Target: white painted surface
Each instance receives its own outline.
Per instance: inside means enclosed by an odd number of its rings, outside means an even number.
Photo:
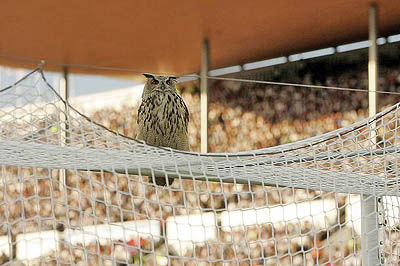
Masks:
[[[57,231],[43,231],[41,232],[25,234],[21,234],[16,237],[17,245],[17,252],[16,256],[18,260],[29,260],[37,258],[41,256],[45,256],[52,251],[58,249],[58,241],[59,239]]]
[[[10,241],[8,236],[1,236],[0,239],[0,257],[2,254],[4,255],[8,257],[9,257],[10,253],[10,247],[9,245],[11,241],[11,238]]]
[[[66,230],[64,233],[64,241],[67,241],[74,245],[82,244],[84,246],[97,241],[102,244],[110,243],[111,240],[128,241],[137,237],[152,239],[152,241],[159,241],[161,232],[159,220],[142,220],[112,224],[105,224],[93,226],[88,226],[75,230]],[[17,235],[17,260],[31,260],[39,257],[44,256],[59,247],[59,236],[57,231],[44,231],[42,232]],[[0,248],[1,252],[9,252],[8,238],[3,236],[0,240]],[[8,253],[3,253],[7,255]]]
[[[107,224],[92,226],[83,227],[83,229],[69,230],[65,231],[65,240],[71,242],[72,245],[82,244],[87,245],[90,243],[98,242],[103,245],[112,240],[128,241],[135,238],[140,237],[149,239],[153,239],[154,241],[158,241],[161,233],[160,224],[159,220],[142,220],[138,221],[134,221],[121,223]]]
[[[322,228],[326,227],[326,219],[335,219],[337,212],[335,200],[316,200],[302,203],[294,203],[286,205],[281,205],[273,207],[264,208],[247,210],[226,211],[221,214],[221,223],[222,229],[226,231],[233,230],[241,230],[243,226],[260,225],[270,223],[277,224],[284,222],[303,222],[308,221],[313,223],[317,227]]]
[[[171,246],[178,254],[183,255],[189,250],[193,248],[193,245],[197,243],[201,243],[211,239],[216,239],[217,230],[216,225],[216,215],[212,212],[207,212],[209,213],[204,213],[185,216],[181,216],[169,217],[166,221],[167,237],[169,246]]]

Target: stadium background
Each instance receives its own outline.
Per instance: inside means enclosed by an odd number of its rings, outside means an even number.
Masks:
[[[0,200],[5,203],[0,206],[1,211],[8,215],[0,218],[0,234],[5,237],[8,233],[8,224],[13,223],[12,234],[15,238],[20,233],[34,233],[39,225],[42,230],[57,230],[62,232],[67,223],[73,226],[83,226],[95,223],[128,221],[162,215],[164,219],[176,215],[187,215],[190,207],[204,211],[211,210],[218,213],[231,209],[284,205],[312,199],[337,199],[340,211],[331,223],[315,230],[309,222],[289,223],[285,226],[260,225],[223,233],[212,245],[215,253],[208,254],[205,246],[201,243],[184,254],[171,250],[169,255],[173,266],[181,263],[179,254],[194,258],[186,261],[188,265],[195,264],[201,259],[206,264],[209,259],[222,259],[219,250],[223,250],[223,259],[235,265],[234,257],[243,265],[263,263],[263,258],[270,257],[269,264],[275,265],[279,262],[283,265],[301,263],[304,256],[310,266],[317,261],[322,264],[336,257],[346,259],[335,263],[355,264],[360,261],[360,254],[354,254],[359,248],[359,235],[349,239],[346,246],[334,245],[318,250],[318,245],[322,246],[328,234],[334,236],[338,229],[338,220],[345,218],[346,195],[272,187],[265,189],[256,186],[207,184],[203,182],[183,182],[184,191],[163,192],[158,195],[154,189],[148,188],[144,197],[135,199],[133,208],[131,200],[117,192],[132,191],[135,196],[143,194],[140,186],[133,186],[122,175],[117,179],[111,174],[91,174],[90,178],[99,182],[92,185],[87,176],[69,174],[66,195],[55,186],[50,194],[49,173],[44,168],[35,173],[44,177],[37,182],[38,191],[34,190],[35,185],[30,177],[32,172],[22,170],[23,186],[18,185],[16,178],[18,167],[6,167],[7,182],[0,184]],[[368,116],[368,93],[351,91],[250,83],[239,81],[209,80],[209,152],[233,152],[268,147],[300,140],[349,125]],[[346,52],[310,59],[302,59],[274,66],[231,74],[226,77],[361,89],[367,91],[368,85],[368,49],[359,49],[354,51]],[[379,45],[379,91],[400,92],[400,42]],[[136,121],[137,105],[120,106],[116,103],[97,110],[90,115],[95,121],[130,137],[134,136]],[[180,83],[179,89],[190,110],[190,143],[192,151],[200,151],[200,86],[197,80]],[[94,265],[99,264],[99,254],[110,254],[112,248],[109,244],[91,243],[89,247],[62,245],[60,262],[83,263],[86,259]],[[393,94],[379,94],[379,111],[398,102],[400,97]],[[142,239],[141,243],[131,242],[132,247],[141,246],[145,262],[155,244],[147,239]],[[66,218],[63,202],[66,198],[70,210]],[[0,263],[6,263],[9,259],[3,251]],[[154,246],[161,253],[165,252],[165,245]],[[299,241],[290,237],[303,233],[303,238]],[[160,211],[160,201],[166,204]],[[182,203],[183,194],[188,202]],[[103,217],[109,217],[111,221],[104,221]],[[46,256],[50,259],[55,253],[51,253]],[[55,216],[57,224],[50,221]],[[58,172],[52,173],[56,180]],[[347,234],[353,236],[355,232],[351,231]],[[132,251],[132,257],[138,254]],[[166,261],[160,258],[160,264]],[[266,240],[260,243],[257,239]]]
[[[282,86],[218,80],[211,82],[209,116],[210,152],[229,152],[249,150],[287,143],[317,135],[343,127],[367,117],[368,100],[367,93],[361,92]],[[368,90],[366,49],[360,49],[353,51],[304,60],[228,75],[229,77],[319,85]],[[231,208],[246,208],[254,202],[255,207],[260,207],[294,203],[308,198],[325,199],[336,197],[331,193],[297,190],[269,187],[267,192],[256,186],[225,184],[222,188],[217,184],[211,184],[211,188],[207,188],[204,183],[183,181],[187,191],[193,191],[195,185],[199,194],[186,195],[189,200],[185,205],[204,210],[212,209],[218,213]],[[227,233],[223,237],[225,259],[236,256],[244,266],[252,260],[253,264],[262,263],[261,257],[274,256],[273,241],[277,241],[278,249],[276,254],[281,255],[300,251],[299,243],[288,240],[288,236],[298,231],[311,232],[310,224],[289,223],[288,232],[282,227],[275,227],[273,231],[270,225],[256,226]],[[9,220],[16,222],[13,234],[34,232],[37,198],[29,198],[35,194],[32,181],[28,177],[22,188],[11,183],[7,185],[9,200],[16,199],[9,209]],[[122,200],[122,206],[126,211],[121,217],[120,208],[93,207],[92,199],[71,189],[69,193],[69,205],[78,207],[77,211],[70,211],[69,217],[71,225],[92,224],[96,218],[85,214],[95,211],[97,217],[104,217],[107,210],[113,221],[129,221],[133,219],[132,207],[128,198]],[[133,138],[135,132],[137,105],[120,106],[116,103],[91,112],[91,116],[95,121]],[[381,91],[398,92],[400,88],[400,43],[391,43],[380,46],[380,72],[379,87]],[[197,81],[190,81],[179,84],[179,89],[190,110],[190,143],[193,151],[200,151],[200,107],[199,85]],[[186,209],[182,207],[181,192],[174,192],[172,197],[167,193],[161,193],[159,200],[171,203],[170,207],[162,209],[165,219],[172,215],[186,215]],[[305,253],[311,266],[317,258],[321,264],[326,261],[331,250],[325,249],[315,252],[313,237],[311,233],[309,238],[305,238]],[[45,199],[49,194],[49,181],[45,179],[39,181],[40,211],[40,217],[51,217],[51,201]],[[118,191],[129,191],[127,179],[122,177],[117,182],[112,175],[104,174],[104,182],[111,186],[117,186],[117,190],[110,193],[110,203],[118,204]],[[159,207],[157,203],[152,204],[137,198],[135,211],[140,210],[144,218],[148,213],[156,215]],[[68,187],[80,187],[81,191],[90,191],[89,182],[82,176],[69,175]],[[379,94],[379,110],[399,102],[399,95]],[[338,246],[336,251],[349,260],[359,260],[359,256],[352,254],[354,250],[354,239],[350,239],[348,244],[343,250]],[[259,228],[263,228],[262,236],[265,241],[250,249],[246,248],[246,244],[242,239],[256,239]],[[203,246],[199,244],[195,250],[187,250],[187,256],[196,254],[197,258],[218,257],[218,254],[206,254]],[[323,243],[328,232],[333,235],[336,229],[327,225],[317,233],[317,242]],[[74,248],[72,252],[75,263],[82,262],[83,250]],[[61,231],[66,218],[63,214],[63,209],[56,206],[56,217],[60,221]],[[95,188],[96,199],[104,200],[102,187]],[[156,200],[155,190],[147,189],[146,198]],[[142,248],[151,250],[151,241],[143,239]],[[291,260],[290,256],[285,256],[279,259],[283,265]],[[107,245],[101,245],[100,253],[109,251],[111,247]],[[62,198],[62,192],[54,188],[56,200]],[[54,225],[43,222],[42,229],[51,229]],[[27,199],[22,206],[19,201],[21,192]],[[96,244],[90,244],[93,254],[99,252]],[[64,260],[68,261],[70,254],[65,246]],[[346,197],[338,195],[340,204],[345,204]],[[93,178],[100,181],[102,176],[93,173]],[[24,208],[25,220],[21,220],[21,208]],[[9,167],[8,172],[18,171],[16,167]],[[346,216],[344,208],[337,217]],[[9,261],[4,253],[1,262]],[[7,235],[7,227],[3,226],[3,235]],[[140,188],[134,186],[133,191],[139,192]],[[0,192],[0,198],[4,197],[3,188]],[[211,190],[216,194],[202,193]],[[45,177],[47,170],[42,170]],[[158,249],[166,248],[161,245]]]

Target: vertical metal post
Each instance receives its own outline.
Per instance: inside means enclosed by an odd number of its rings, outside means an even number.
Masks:
[[[375,4],[371,4],[369,11],[369,40],[370,44],[369,49],[368,75],[369,93],[368,92],[369,99],[369,116],[375,115],[377,110],[377,101],[378,79],[378,59],[376,39],[377,39],[377,8]],[[373,134],[375,138],[377,134]],[[374,143],[376,144],[376,140]]]
[[[62,89],[62,95],[61,95],[65,101],[67,101],[69,97],[69,79],[68,81],[69,75],[68,68],[66,67],[64,67],[63,72],[63,81],[64,85]]]
[[[207,78],[209,66],[209,44],[208,40],[204,40],[202,47],[202,62],[200,79],[201,97],[201,153],[208,153],[208,82]]]
[[[380,256],[379,231],[378,198],[373,195],[363,195],[361,197],[361,220],[362,242],[361,246],[362,250],[362,265],[381,265]],[[369,8],[369,42],[370,40],[369,51],[368,76],[369,82],[369,117],[376,115],[377,103],[378,77],[378,60],[376,38],[377,40],[377,8],[375,4],[371,4]],[[376,146],[376,130],[375,132],[376,123],[374,122],[370,124],[370,145],[373,150]]]
[[[60,114],[60,145],[64,147],[67,142],[67,130],[68,128],[67,123],[67,119],[68,107],[67,103],[69,96],[69,90],[68,73],[68,69],[69,68],[65,67],[63,73],[63,77],[60,81],[60,94],[62,98],[62,99],[66,102],[61,104],[61,108],[62,112]],[[60,169],[60,175],[59,186],[60,190],[62,190],[66,183],[67,173],[66,174],[66,169]]]

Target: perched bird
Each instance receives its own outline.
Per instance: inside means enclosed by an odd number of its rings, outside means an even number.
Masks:
[[[175,149],[189,151],[188,129],[189,117],[189,113],[186,104],[176,90],[176,77],[170,76],[157,76],[149,74],[143,74],[147,79],[142,96],[142,101],[138,111],[136,138],[140,140],[144,140],[148,145],[168,147]],[[166,183],[166,178],[157,177],[155,180],[157,185],[164,186]],[[169,177],[168,182],[170,186],[174,179]]]

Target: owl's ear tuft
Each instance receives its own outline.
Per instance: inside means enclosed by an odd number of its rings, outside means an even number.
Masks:
[[[144,76],[149,79],[152,78],[154,78],[154,76],[148,73],[143,73]]]

